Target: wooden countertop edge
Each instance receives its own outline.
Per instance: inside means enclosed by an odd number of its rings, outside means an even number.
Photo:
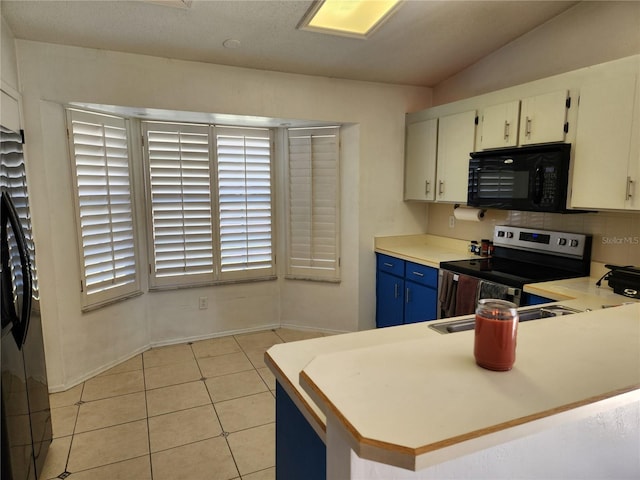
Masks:
[[[268,352],[265,352],[264,357],[265,362],[270,370],[277,372],[279,378],[277,379],[286,384],[282,386],[289,392],[293,392],[297,400],[305,407],[306,413],[315,421],[316,425],[323,433],[321,436],[322,441],[325,442],[326,434],[326,424],[309,405],[305,398],[300,393],[296,387],[290,382],[285,374],[280,368]],[[290,388],[285,388],[287,386]]]
[[[306,383],[331,411],[343,425],[357,446],[354,450],[362,458],[378,461],[378,456],[374,456],[367,453],[367,447],[402,456],[392,465],[404,468],[409,468],[406,460],[434,451],[524,424],[614,397],[629,392],[640,389],[640,383],[621,388],[592,397],[505,422],[440,441],[414,448],[364,437],[358,431],[329,399],[303,369],[300,373],[301,382]],[[411,469],[415,470],[415,462],[413,462]],[[388,454],[384,457],[389,459]]]

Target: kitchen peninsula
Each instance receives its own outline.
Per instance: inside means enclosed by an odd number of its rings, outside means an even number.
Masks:
[[[591,285],[596,279],[575,279],[548,284],[538,291],[550,297],[568,281],[572,287],[561,292],[562,304],[592,311],[520,324],[515,368],[508,373],[491,372],[474,365],[473,354],[473,331],[442,335],[429,328],[429,322],[339,335],[274,346],[264,356],[278,383],[278,402],[289,399],[326,447],[326,478],[498,478],[632,478],[640,472],[640,303],[602,309],[603,304],[619,303],[625,299],[604,288],[594,292]]]

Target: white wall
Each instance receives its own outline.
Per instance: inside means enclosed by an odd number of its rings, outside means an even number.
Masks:
[[[434,106],[524,83],[581,68],[640,53],[640,2],[598,1],[583,1],[555,18],[510,43],[471,66],[434,87]]]
[[[3,87],[9,87],[17,91],[18,89],[18,80],[16,56],[15,43],[15,39],[11,30],[4,18],[1,18],[0,33],[1,37],[0,44],[0,73],[3,85]]]
[[[425,206],[405,204],[402,200],[403,180],[404,113],[429,106],[431,90],[260,71],[18,40],[17,45],[21,89],[24,99],[25,127],[30,137],[29,154],[34,170],[33,218],[40,265],[44,325],[50,386],[53,390],[67,387],[153,344],[162,344],[241,331],[287,325],[347,332],[374,326],[375,286],[374,235],[423,232]],[[150,293],[84,315],[80,311],[79,275],[70,170],[61,105],[70,101],[113,105],[338,122],[351,124],[344,130],[342,168],[342,283],[338,285],[309,283],[289,280]],[[209,310],[198,310],[198,296],[209,297]]]

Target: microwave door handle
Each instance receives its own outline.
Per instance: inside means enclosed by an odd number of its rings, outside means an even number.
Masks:
[[[539,205],[542,199],[544,183],[544,170],[542,166],[536,167],[535,176],[533,202]]]

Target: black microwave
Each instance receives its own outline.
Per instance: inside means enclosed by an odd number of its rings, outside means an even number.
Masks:
[[[471,153],[468,176],[468,205],[475,207],[527,211],[567,213],[566,205],[569,173],[571,144],[557,143],[523,147],[514,149],[490,150]]]

